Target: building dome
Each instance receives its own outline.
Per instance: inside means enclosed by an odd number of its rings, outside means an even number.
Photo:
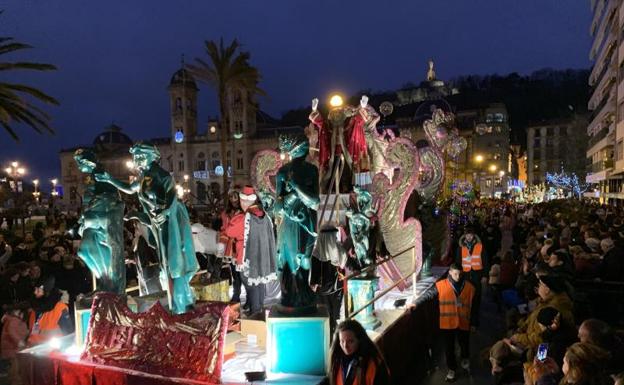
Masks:
[[[105,128],[93,141],[93,146],[103,146],[108,148],[112,147],[121,146],[127,147],[131,146],[133,142],[127,135],[122,132],[120,127],[114,124],[112,124]]]
[[[192,74],[188,70],[181,68],[172,75],[170,82],[170,86],[186,86],[194,89],[198,89],[194,78]]]

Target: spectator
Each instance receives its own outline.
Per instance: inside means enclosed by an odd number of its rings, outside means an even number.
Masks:
[[[534,356],[537,348],[542,341],[542,331],[537,318],[540,311],[544,308],[551,307],[557,310],[561,315],[561,321],[570,325],[574,324],[572,311],[573,305],[571,300],[565,292],[565,285],[560,278],[551,276],[541,276],[539,282],[537,291],[539,298],[538,307],[532,311],[526,319],[519,322],[517,332],[509,339],[505,340],[508,344],[528,350],[528,357]]]
[[[594,344],[578,342],[568,348],[564,356],[562,369],[563,377],[561,384],[572,385],[608,385],[610,382],[604,371],[603,365],[608,357],[609,353]]]
[[[11,384],[16,385],[20,383],[20,379],[18,367],[18,362],[16,358],[17,352],[26,346],[26,339],[29,333],[28,327],[25,321],[25,315],[24,310],[28,304],[23,304],[19,306],[13,305],[2,318],[2,331],[0,341],[0,358],[5,361],[9,361],[9,379]]]
[[[560,368],[555,361],[548,357],[542,361],[534,358],[533,361],[524,365],[524,373],[525,385],[557,385],[561,376]]]
[[[4,306],[13,305],[19,301],[18,288],[17,284],[20,276],[20,272],[14,267],[10,267],[5,270],[2,281],[0,283],[0,304]]]
[[[596,319],[586,319],[580,326],[578,332],[578,338],[581,342],[595,345],[605,350],[610,353],[610,357],[606,367],[608,373],[611,374],[617,373],[624,369],[624,341],[620,335],[617,335],[609,325],[603,321]]]
[[[500,385],[515,384],[523,382],[522,362],[514,355],[509,346],[502,341],[499,341],[493,345],[489,352],[489,359],[491,366],[491,373],[494,379],[494,385]]]
[[[502,289],[508,289],[513,287],[517,279],[518,273],[518,266],[514,260],[512,253],[508,251],[504,256],[501,262],[500,269],[499,279],[499,283]]]
[[[0,269],[4,267],[12,256],[12,249],[10,245],[6,242],[3,234],[0,234]]]
[[[552,307],[544,307],[538,312],[537,319],[542,331],[541,335],[543,343],[548,343],[548,357],[551,357],[560,368],[563,363],[563,357],[567,347],[576,341],[576,331],[574,327],[561,319],[561,313],[556,309]]]
[[[624,255],[623,250],[615,246],[613,240],[607,238],[600,241],[600,247],[604,254],[602,260],[600,267],[600,278],[605,281],[617,281],[621,282],[624,281]]]

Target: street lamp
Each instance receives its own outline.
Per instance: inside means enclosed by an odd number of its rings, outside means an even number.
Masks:
[[[474,159],[475,159],[476,164],[477,163],[479,163],[483,162],[484,158],[483,155],[479,154],[477,154]]]
[[[18,184],[18,180],[26,174],[26,172],[25,168],[21,167],[20,168],[19,162],[15,161],[13,161],[9,167],[5,168],[5,171],[9,177],[13,180],[14,186],[14,192],[17,193],[19,192]]]
[[[55,178],[49,181],[52,183],[52,190],[51,195],[54,196],[58,196],[58,193],[56,189],[56,186],[58,182],[58,179]]]
[[[5,168],[5,171],[12,180],[14,196],[14,206],[16,211],[15,215],[19,215],[22,219],[22,234],[25,235],[25,224],[26,210],[24,210],[24,206],[19,200],[20,196],[19,195],[21,182],[21,178],[26,174],[26,170],[23,166],[22,168],[17,161],[12,161],[9,167]]]
[[[330,98],[330,102],[329,102],[331,107],[336,108],[341,107],[343,104],[343,99],[340,95],[336,94],[335,94]]]
[[[489,169],[491,172],[495,172],[497,170],[497,166],[495,164],[491,164],[489,167]]]
[[[40,199],[40,193],[38,189],[39,184],[39,180],[37,179],[36,179],[32,181],[34,188],[34,190],[33,195],[38,206]]]

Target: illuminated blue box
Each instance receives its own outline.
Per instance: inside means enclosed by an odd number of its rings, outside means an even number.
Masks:
[[[267,320],[267,348],[269,373],[281,373],[315,375],[325,375],[328,365],[330,332],[328,312],[324,307],[319,307],[316,313],[306,316],[293,316],[283,315],[274,310],[271,311]]]

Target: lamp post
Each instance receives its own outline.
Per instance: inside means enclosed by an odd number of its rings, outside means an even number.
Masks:
[[[479,187],[479,191],[483,190],[482,189],[481,182],[481,173],[482,171],[481,166],[483,162],[484,158],[482,154],[476,154],[474,158],[474,162],[475,162],[477,166],[476,178],[476,183]]]
[[[39,180],[37,179],[36,179],[32,181],[34,188],[33,196],[35,199],[36,204],[38,207],[40,200],[40,193],[38,189],[39,184]]]
[[[21,179],[26,173],[26,169],[20,165],[18,161],[13,161],[5,170],[7,177],[11,179],[9,183],[10,188],[13,193],[14,211],[16,217],[21,217],[22,221],[22,235],[25,235],[25,215],[22,202],[19,202],[20,195],[19,195],[21,188]]]
[[[58,194],[56,187],[58,182],[58,179],[54,178],[55,179],[51,179],[50,181],[52,185],[51,198],[52,207],[54,207],[54,205],[55,197],[59,195]]]

